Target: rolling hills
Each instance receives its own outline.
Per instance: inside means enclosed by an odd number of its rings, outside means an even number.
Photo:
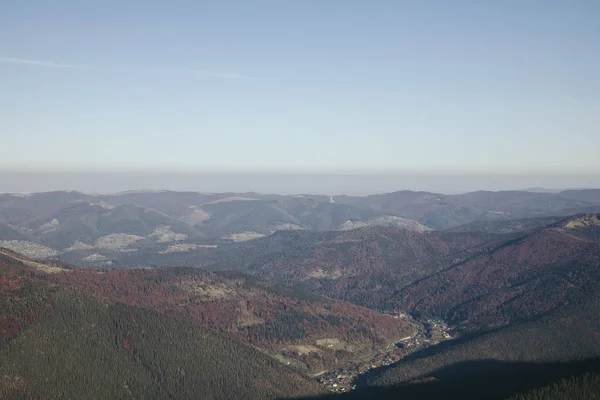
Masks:
[[[302,196],[285,196],[229,193],[214,194],[157,191],[153,192],[129,192],[110,195],[72,192],[54,192],[23,195],[8,194],[0,195],[0,217],[6,221],[0,228],[0,240],[4,245],[38,258],[67,254],[63,258],[88,266],[114,266],[121,253],[153,248],[159,253],[188,252],[194,249],[254,239],[282,230],[345,230],[363,226],[398,226],[417,231],[426,231],[431,229],[415,221],[362,208],[319,201]]]

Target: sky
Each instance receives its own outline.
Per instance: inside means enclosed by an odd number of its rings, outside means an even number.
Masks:
[[[595,0],[411,1],[296,0],[210,1],[158,1],[4,0],[0,5],[0,134],[5,151],[0,160],[0,171],[150,171],[236,173],[373,174],[501,174],[534,176],[568,174],[580,176],[600,173],[600,2]],[[573,187],[573,180],[562,180],[555,184]]]

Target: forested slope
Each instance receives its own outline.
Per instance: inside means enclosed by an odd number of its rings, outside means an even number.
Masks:
[[[222,272],[214,273],[193,268],[165,267],[152,269],[78,270],[56,274],[55,279],[64,284],[69,284],[101,298],[155,310],[161,313],[181,315],[200,325],[222,333],[258,347],[301,369],[313,372],[331,368],[387,347],[390,343],[409,335],[415,330],[409,323],[348,303],[286,287],[236,272]]]
[[[17,398],[127,399],[132,398],[157,399],[205,398],[216,399],[247,398],[273,398],[315,394],[320,391],[315,383],[290,370],[272,358],[250,347],[198,326],[180,316],[160,314],[153,310],[139,308],[108,300],[101,300],[79,290],[56,283],[54,276],[3,255],[0,266],[0,398]]]

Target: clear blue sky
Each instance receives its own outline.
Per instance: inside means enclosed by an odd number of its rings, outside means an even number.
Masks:
[[[0,169],[130,169],[320,171],[461,171],[475,168],[490,171],[544,171],[555,170],[600,171],[600,2],[596,0],[379,1],[319,0],[162,1],[6,0],[0,4],[0,130],[3,150]]]

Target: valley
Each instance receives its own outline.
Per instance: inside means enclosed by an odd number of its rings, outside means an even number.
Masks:
[[[449,326],[442,321],[430,319],[424,322],[419,321],[404,314],[397,314],[392,316],[408,323],[414,328],[414,332],[408,336],[391,342],[383,349],[352,362],[351,365],[333,370],[325,370],[313,375],[319,384],[329,391],[335,393],[347,393],[356,389],[357,382],[374,371],[380,371],[402,360],[408,356],[452,338],[449,332]]]

